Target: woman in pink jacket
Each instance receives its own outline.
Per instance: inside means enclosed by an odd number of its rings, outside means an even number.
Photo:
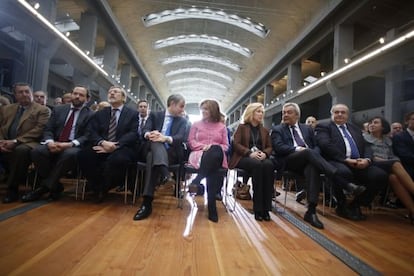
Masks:
[[[221,114],[218,102],[215,100],[208,99],[201,102],[200,105],[202,120],[194,123],[191,127],[189,134],[188,141],[191,152],[189,156],[189,163],[200,171],[189,187],[190,193],[196,193],[201,180],[206,177],[207,184],[208,206],[208,219],[214,222],[218,222],[218,217],[217,213],[215,196],[223,182],[223,176],[219,171],[220,168],[227,168],[227,161],[225,153],[229,147],[226,126],[221,122],[220,118]]]

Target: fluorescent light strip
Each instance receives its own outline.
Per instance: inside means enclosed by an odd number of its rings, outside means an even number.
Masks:
[[[407,40],[412,38],[414,35],[414,29],[406,34],[371,52],[362,57],[355,60],[341,68],[326,75],[320,78],[316,81],[298,90],[297,93],[302,93],[322,84],[323,83],[334,78],[335,77],[350,70],[358,65],[383,53],[390,49],[395,47],[401,44]]]
[[[169,82],[170,86],[172,86],[182,84],[198,83],[202,84],[203,83],[208,84],[219,87],[220,88],[225,89],[227,90],[228,88],[222,84],[208,79],[198,78],[183,78],[179,79],[173,80]]]
[[[239,65],[232,62],[228,60],[209,55],[187,54],[189,55],[184,55],[174,56],[167,58],[163,59],[161,62],[162,65],[166,65],[178,62],[187,61],[205,61],[219,64],[233,70],[233,71],[240,72],[242,68]]]
[[[214,10],[207,8],[202,9],[194,7],[188,9],[180,8],[172,10],[165,10],[161,12],[157,13],[153,13],[146,15],[142,18],[143,24],[147,27],[159,24],[176,20],[187,19],[204,19],[217,21],[235,26],[241,28],[250,32],[262,38],[266,37],[270,31],[270,30],[266,28],[264,24],[260,23],[253,22],[250,18],[246,17],[242,17],[234,14],[229,14],[221,10]]]
[[[167,77],[171,77],[176,75],[188,73],[202,73],[216,76],[226,80],[230,82],[233,82],[233,79],[227,75],[224,74],[213,70],[201,68],[193,67],[189,68],[184,68],[171,71],[167,72],[165,76]]]
[[[106,76],[109,74],[98,65],[87,55],[80,49],[70,40],[39,13],[28,3],[24,0],[17,0],[19,3],[29,11],[36,17],[51,30],[59,37],[64,41],[74,50],[78,53],[87,61],[99,71]]]
[[[228,40],[219,38],[215,36],[210,36],[205,34],[199,35],[195,34],[186,35],[174,36],[159,40],[154,43],[154,49],[158,49],[170,46],[182,44],[187,43],[203,43],[212,45],[222,47],[240,54],[248,58],[252,56],[253,52],[247,47],[243,47],[237,43],[232,42]]]

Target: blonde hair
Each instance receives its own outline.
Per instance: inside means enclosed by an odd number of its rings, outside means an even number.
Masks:
[[[241,123],[251,123],[253,117],[253,113],[258,109],[260,108],[264,109],[264,105],[258,102],[257,102],[255,103],[251,103],[248,105],[243,113]],[[262,121],[261,123],[263,123]]]

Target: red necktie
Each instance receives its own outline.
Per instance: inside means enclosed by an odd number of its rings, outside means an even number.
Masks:
[[[69,137],[73,126],[74,120],[74,116],[77,109],[73,108],[71,114],[68,119],[58,139],[59,142],[67,142],[69,141]]]

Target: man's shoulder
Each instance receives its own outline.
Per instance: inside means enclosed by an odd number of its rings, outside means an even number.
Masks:
[[[411,135],[409,134],[407,130],[403,130],[403,131],[394,135],[392,141],[393,139],[393,143],[395,141],[399,141],[404,140],[408,138],[410,138]]]

